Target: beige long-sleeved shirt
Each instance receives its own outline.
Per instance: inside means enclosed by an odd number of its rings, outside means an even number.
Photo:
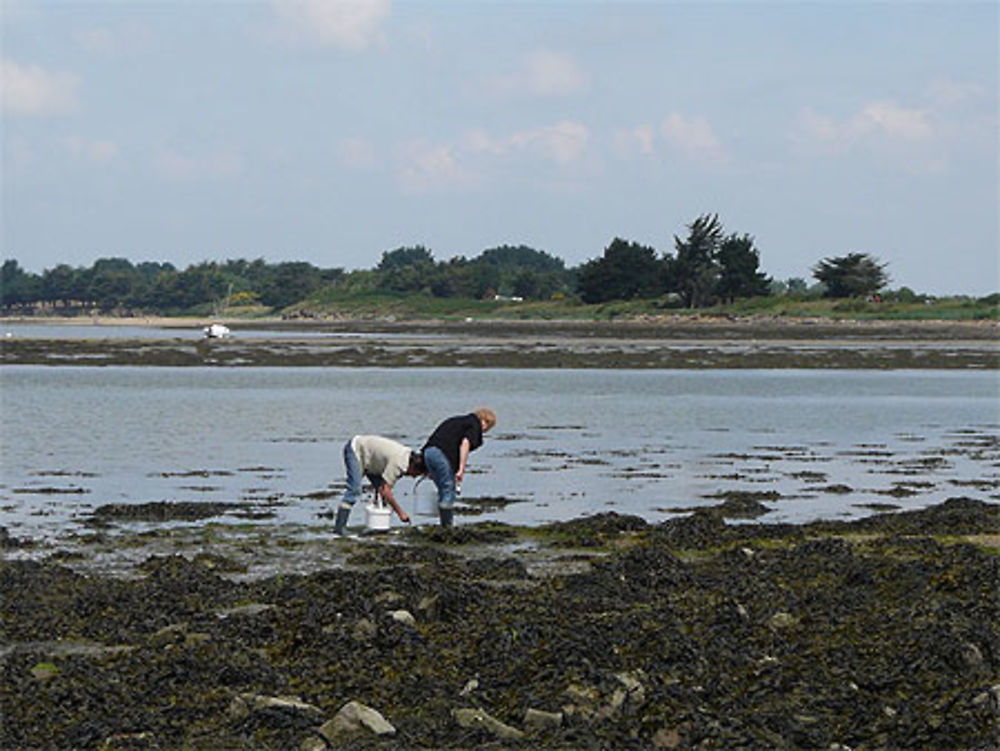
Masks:
[[[394,440],[376,435],[357,435],[352,438],[351,445],[360,462],[363,474],[380,476],[384,482],[390,486],[394,485],[397,480],[406,473],[409,465],[410,448]]]

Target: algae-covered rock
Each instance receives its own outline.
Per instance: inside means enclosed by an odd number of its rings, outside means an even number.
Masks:
[[[337,742],[342,736],[367,731],[378,736],[391,735],[396,734],[396,728],[390,723],[376,710],[357,701],[350,701],[339,710],[334,718],[326,722],[318,729],[318,733],[331,743]]]
[[[474,708],[459,708],[452,711],[455,722],[460,726],[467,729],[480,729],[497,738],[505,740],[518,740],[524,737],[523,732],[496,719],[482,709]]]

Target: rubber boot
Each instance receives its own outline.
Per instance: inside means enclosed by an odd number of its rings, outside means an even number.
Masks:
[[[335,521],[334,534],[341,536],[345,534],[346,529],[346,525],[352,509],[350,505],[343,504],[338,507]]]
[[[442,527],[453,527],[454,511],[450,508],[439,507],[439,511],[440,523]]]

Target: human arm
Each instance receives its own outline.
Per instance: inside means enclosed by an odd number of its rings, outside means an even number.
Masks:
[[[392,491],[392,486],[384,482],[380,487],[378,492],[381,496],[390,506],[395,512],[400,520],[405,523],[409,523],[410,519],[407,513],[401,507],[396,500]]]
[[[459,466],[456,475],[456,483],[460,486],[463,480],[465,469],[471,445],[468,438],[463,438],[459,447]]]

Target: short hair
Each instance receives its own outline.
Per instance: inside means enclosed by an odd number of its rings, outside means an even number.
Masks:
[[[497,420],[495,412],[493,410],[486,408],[479,408],[474,410],[474,414],[486,424],[486,431],[496,425]]]
[[[408,464],[408,473],[413,474],[426,474],[427,470],[422,454],[419,452],[411,451]]]

